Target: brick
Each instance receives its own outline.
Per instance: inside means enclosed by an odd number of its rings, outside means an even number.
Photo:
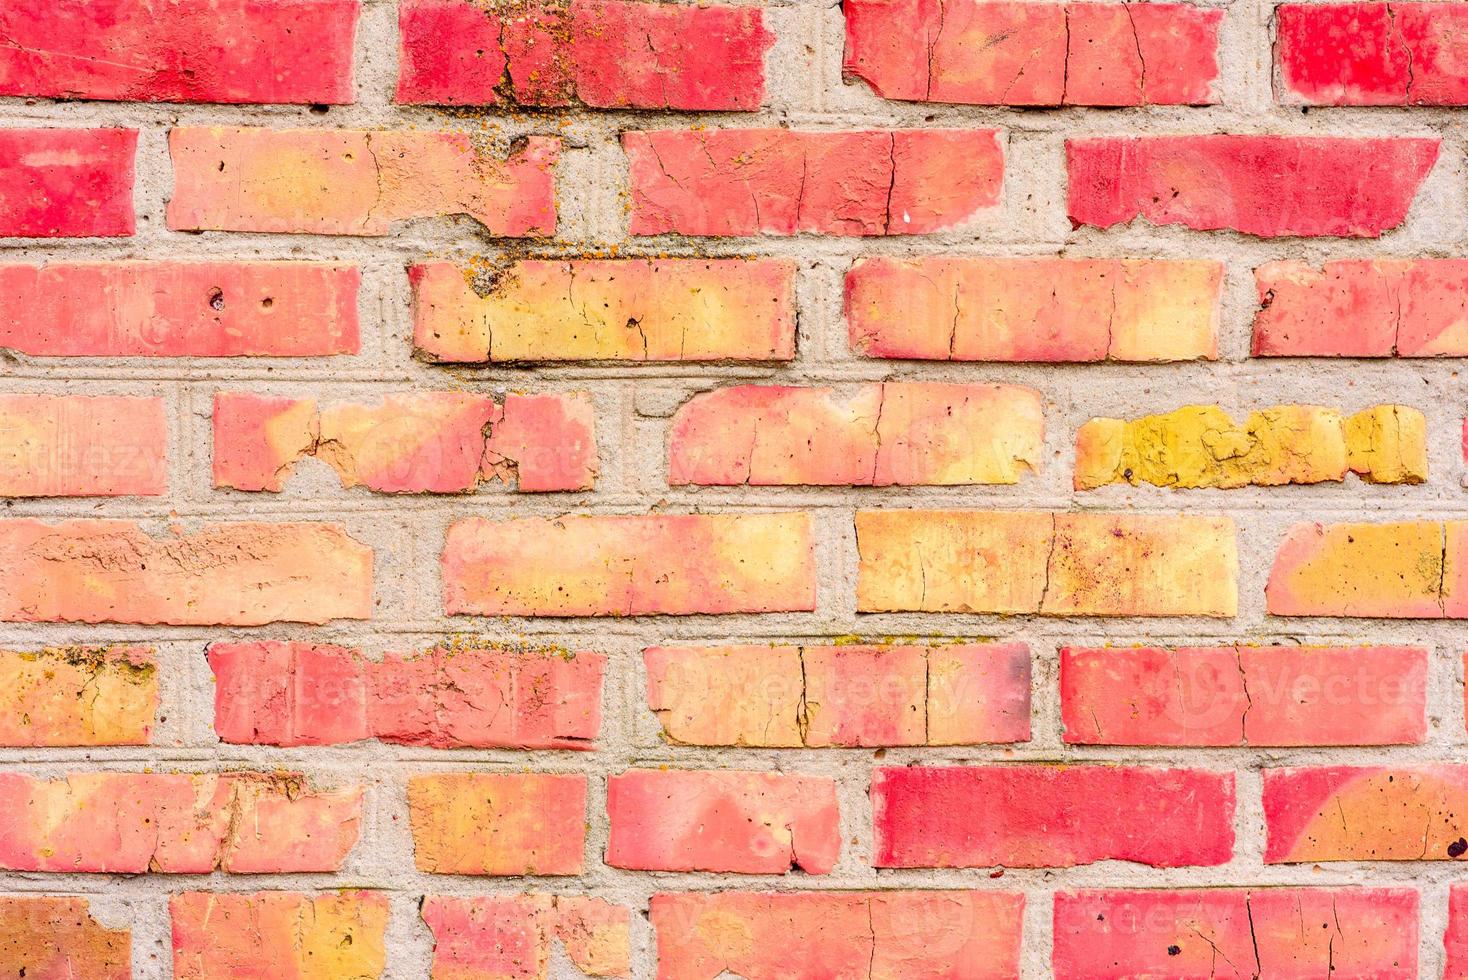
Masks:
[[[1359,767],[1337,766],[1264,770],[1263,802],[1267,834],[1265,863],[1303,863],[1341,861],[1438,861],[1462,858],[1468,848],[1468,766],[1440,765]]]
[[[906,259],[878,257],[857,260],[846,276],[846,311],[851,349],[867,357],[957,361],[1148,362],[1216,359],[1222,265],[1213,261],[1129,260],[1052,258],[924,257]],[[1097,308],[1109,311],[1105,319],[1094,314]]]
[[[359,838],[362,789],[312,790],[300,776],[279,773],[165,774],[105,772],[76,773],[53,781],[14,772],[0,773],[0,823],[9,829],[0,840],[0,868],[11,871],[134,874],[148,872],[202,874],[218,870],[238,874],[336,871]]]
[[[775,747],[881,747],[1021,742],[1030,739],[1030,654],[1024,644],[962,644],[935,646],[891,645],[816,646],[654,647],[645,650],[648,707],[658,716],[668,739],[678,745]]]
[[[131,237],[135,231],[133,192],[137,131],[128,129],[8,129],[0,130],[0,237],[72,238],[81,237]]]
[[[1234,783],[1233,772],[1082,765],[1031,764],[1002,766],[877,768],[870,786],[876,837],[873,865],[879,868],[1016,867],[1070,867],[1112,859],[1157,867],[1214,866],[1226,863],[1233,853]]]
[[[1308,5],[1285,3],[1276,8],[1276,56],[1279,101],[1319,105],[1468,105],[1468,78],[1461,67],[1466,52],[1459,36],[1468,28],[1468,5],[1460,3],[1363,2]]]
[[[607,777],[607,807],[610,825],[605,861],[609,866],[636,870],[727,872],[749,874],[783,874],[798,868],[809,874],[830,874],[839,855],[841,840],[835,782],[828,778],[768,772],[661,770],[634,770]]]
[[[1074,489],[1086,490],[1121,482],[1173,488],[1228,488],[1340,482],[1352,471],[1369,483],[1423,483],[1427,478],[1426,419],[1420,411],[1403,406],[1381,405],[1347,416],[1336,410],[1310,405],[1282,405],[1250,412],[1243,425],[1236,423],[1218,406],[1196,405],[1136,419],[1092,418],[1078,429]]]
[[[72,977],[93,980],[131,980],[131,934],[129,930],[104,928],[91,916],[87,899],[55,896],[8,896],[0,899],[0,975],[38,980],[67,980]]]
[[[1454,883],[1449,890],[1448,921],[1444,937],[1446,960],[1444,980],[1459,980],[1468,975],[1468,886]]]
[[[1216,101],[1212,89],[1218,75],[1217,50],[1222,11],[1169,3],[1026,3],[977,0],[858,0],[845,5],[846,29],[845,74],[865,80],[881,97],[909,101],[993,105],[1054,106],[1065,105],[1132,106],[1154,104],[1202,105]]]
[[[799,132],[782,129],[726,129],[718,130],[624,132],[621,139],[629,160],[632,202],[631,235],[732,236],[814,234],[873,236],[931,233],[963,224],[981,211],[998,204],[1005,160],[999,133],[991,129],[928,129]]]
[[[555,519],[529,518],[497,522],[479,518],[463,518],[449,527],[441,561],[445,613],[449,615],[598,616],[675,615],[814,610],[816,599],[814,536],[809,514],[797,513],[613,516],[569,516]]]
[[[557,138],[533,136],[502,160],[468,134],[443,132],[180,127],[171,130],[169,143],[176,183],[167,214],[169,229],[372,236],[386,236],[399,221],[464,214],[476,220],[489,234],[500,237],[550,236],[555,233],[556,213],[553,171],[561,145]]]
[[[1252,356],[1401,357],[1468,356],[1467,316],[1468,259],[1377,259],[1328,261],[1318,268],[1302,261],[1278,261],[1264,264],[1254,271],[1260,306],[1254,318]]]
[[[353,45],[359,8],[355,0],[81,0],[13,0],[0,14],[0,32],[10,43],[0,51],[0,95],[141,102],[344,104],[353,102]]]
[[[312,262],[169,262],[0,264],[0,347],[36,356],[143,357],[303,357],[358,353],[360,347],[357,295],[361,275],[355,266]]]
[[[1060,693],[1065,742],[1086,745],[1251,746],[1342,746],[1422,743],[1426,736],[1427,651],[1419,647],[1234,647],[1171,648],[1061,648]]]
[[[857,485],[862,486],[1015,484],[1023,472],[1037,472],[1043,449],[1043,410],[1040,392],[1019,386],[918,383],[876,383],[841,391],[831,388],[736,386],[694,396],[674,415],[669,438],[669,485]]]
[[[241,977],[352,978],[371,980],[382,977],[386,968],[385,936],[390,912],[387,895],[364,890],[311,895],[291,892],[219,893],[189,892],[173,895],[168,902],[172,921],[173,975],[177,980],[234,980]]]
[[[1409,521],[1377,524],[1351,523],[1302,523],[1291,526],[1275,557],[1266,588],[1268,613],[1280,616],[1315,616],[1453,619],[1468,618],[1468,565],[1464,561],[1468,522]]]
[[[1258,135],[1202,135],[1086,138],[1067,140],[1069,214],[1073,226],[1111,227],[1140,217],[1155,225],[1179,224],[1195,230],[1233,230],[1261,237],[1294,236],[1331,236],[1374,238],[1400,225],[1438,155],[1439,139],[1396,137],[1373,138]]]
[[[1169,890],[1091,890],[1057,893],[1054,902],[1054,942],[1052,964],[1056,980],[1104,980],[1146,976],[1199,980],[1218,976],[1279,978],[1291,980],[1329,976],[1413,979],[1417,974],[1418,895],[1413,889],[1260,887]]]
[[[409,779],[408,799],[417,870],[428,873],[466,875],[579,875],[583,872],[586,822],[587,779],[584,775],[457,773],[414,776]]]
[[[502,271],[460,269],[446,262],[409,267],[414,296],[414,347],[420,357],[439,363],[554,361],[789,361],[795,356],[794,264],[767,259],[663,260],[533,260],[514,262]]]
[[[1013,893],[960,890],[885,890],[877,891],[657,893],[650,898],[650,916],[657,935],[659,977],[663,980],[707,980],[725,973],[758,980],[780,977],[868,978],[886,980],[908,977],[996,980],[1018,977],[1024,896]]]
[[[375,738],[391,743],[449,748],[592,749],[600,726],[600,703],[605,657],[601,654],[520,651],[508,648],[436,647],[415,655],[389,653],[380,661],[370,661],[354,649],[301,642],[264,641],[247,643],[214,643],[207,654],[215,679],[215,730],[225,743],[291,746],[339,744]]]
[[[562,106],[684,110],[758,110],[764,96],[764,55],[775,39],[764,27],[760,8],[728,5],[685,7],[618,0],[570,0],[569,4],[533,0],[503,7],[486,7],[469,0],[410,0],[399,7],[401,71],[395,100],[407,104]]]
[[[162,398],[110,396],[0,394],[0,497],[83,496],[156,496],[167,492],[167,425]]]
[[[278,621],[321,623],[338,618],[367,619],[372,613],[372,549],[350,537],[339,525],[303,523],[243,523],[207,525],[195,533],[154,538],[130,521],[78,520],[52,524],[26,519],[0,521],[0,622],[106,622],[178,625],[259,625]]]
[[[435,939],[430,976],[436,980],[473,980],[495,978],[546,978],[553,953],[562,950],[576,968],[589,977],[630,976],[630,914],[628,909],[591,897],[535,894],[463,898],[426,896],[420,912]]]
[[[510,392],[499,401],[488,395],[438,391],[386,395],[380,405],[338,402],[319,410],[315,400],[270,397],[241,392],[219,393],[214,399],[214,486],[253,491],[279,491],[300,458],[320,458],[336,471],[344,489],[363,485],[374,491],[397,493],[450,493],[475,491],[480,483],[501,480],[525,492],[590,490],[597,472],[594,408],[586,393],[523,395]]]
[[[57,747],[149,744],[159,701],[159,681],[153,648],[141,646],[47,648],[34,652],[0,651],[0,747]]]
[[[1234,616],[1237,608],[1237,557],[1233,523],[1229,518],[988,511],[892,510],[857,511],[855,519],[859,557],[857,601],[859,612],[923,611],[1015,614],[1121,616]]]

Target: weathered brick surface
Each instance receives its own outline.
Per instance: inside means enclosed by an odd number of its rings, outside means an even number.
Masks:
[[[1465,516],[1468,487],[1468,54],[1463,0],[844,0],[0,0],[0,662],[0,975],[86,979],[544,980],[565,975],[754,980],[1131,977],[1453,977],[1468,974],[1458,860],[1468,857]]]

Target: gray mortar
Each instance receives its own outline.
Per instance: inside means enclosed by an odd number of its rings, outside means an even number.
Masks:
[[[1465,411],[1459,361],[1247,360],[1255,266],[1271,259],[1462,255],[1468,233],[1461,112],[1414,108],[1300,109],[1271,100],[1271,3],[1242,0],[1226,5],[1217,107],[1026,110],[886,102],[840,77],[843,23],[836,3],[771,0],[768,106],[757,114],[589,112],[507,115],[489,110],[479,119],[392,105],[397,38],[394,0],[367,0],[357,40],[358,103],[315,116],[307,108],[156,105],[0,100],[0,125],[137,126],[139,235],[130,240],[41,243],[0,240],[6,261],[99,258],[338,259],[362,266],[362,354],[332,359],[172,360],[47,359],[0,355],[8,391],[159,393],[171,400],[170,497],[162,500],[6,500],[7,516],[136,518],[154,532],[218,520],[338,520],[376,551],[378,616],[370,622],[254,629],[52,625],[0,625],[0,648],[139,640],[158,645],[164,703],[155,745],[143,748],[0,751],[0,758],[41,776],[93,768],[222,770],[238,766],[302,770],[318,785],[368,784],[362,839],[339,875],[200,876],[1,875],[9,891],[88,894],[100,921],[133,929],[135,977],[153,980],[171,976],[166,895],[179,891],[375,887],[393,892],[388,978],[426,978],[432,942],[415,909],[420,894],[591,893],[632,907],[635,976],[656,972],[646,900],[662,889],[967,888],[1025,892],[1024,978],[1048,977],[1052,893],[1074,887],[1405,884],[1421,888],[1421,974],[1440,975],[1448,884],[1462,874],[1452,863],[1265,866],[1259,771],[1266,765],[1465,760],[1460,627],[1450,623],[1267,618],[1262,589],[1275,549],[1291,522],[1466,517],[1458,423]],[[163,215],[172,188],[165,133],[173,124],[467,129],[497,138],[557,131],[568,141],[559,169],[560,234],[547,250],[575,254],[621,243],[625,254],[786,256],[799,263],[799,357],[783,366],[617,365],[442,368],[410,357],[409,261],[500,254],[469,218],[409,222],[384,239],[168,232]],[[645,704],[640,649],[659,642],[812,642],[838,634],[1014,638],[1030,643],[1034,660],[1034,740],[1026,745],[937,749],[755,751],[667,746]],[[286,750],[218,744],[211,733],[212,681],[203,653],[209,641],[234,638],[306,639],[356,645],[373,654],[426,647],[450,632],[481,634],[493,642],[535,637],[610,656],[598,752],[435,751],[370,744]],[[1241,610],[1235,620],[1013,618],[961,615],[856,615],[853,509],[871,506],[1080,509],[1229,514],[1239,525]],[[616,137],[622,129],[707,126],[995,126],[1007,134],[1003,203],[959,231],[915,238],[626,239],[626,168]],[[855,257],[873,255],[1044,255],[1214,258],[1227,264],[1219,363],[1072,366],[882,362],[851,355],[841,314],[841,276]],[[819,524],[820,605],[814,614],[630,619],[448,619],[441,615],[437,558],[446,524],[459,517],[643,512],[809,509]],[[1015,487],[854,489],[684,489],[665,485],[668,415],[693,392],[736,381],[837,384],[875,378],[1031,384],[1046,396],[1046,465]],[[1417,643],[1431,648],[1428,743],[1383,749],[1157,749],[1064,747],[1060,742],[1055,650],[1070,642],[1123,643]],[[867,780],[877,759],[883,764],[1056,760],[1181,765],[1237,773],[1236,857],[1225,867],[1164,870],[1112,862],[1066,870],[873,871]],[[308,460],[280,496],[210,490],[209,397],[222,387],[352,400],[404,389],[591,391],[596,399],[601,473],[595,493],[525,496],[490,487],[473,497],[391,497],[341,489],[325,465]],[[1403,227],[1376,241],[1262,239],[1148,226],[1072,231],[1066,218],[1063,140],[1076,135],[1217,132],[1442,136],[1442,154]],[[1423,409],[1429,418],[1431,481],[1419,487],[1374,487],[1349,478],[1344,485],[1182,492],[1121,486],[1079,495],[1070,490],[1075,429],[1093,415],[1132,417],[1191,403],[1218,403],[1240,418],[1252,407],[1307,401],[1352,411],[1389,400]],[[768,769],[833,776],[839,787],[845,847],[829,877],[644,874],[603,867],[605,777],[635,764]],[[587,874],[574,880],[435,877],[414,871],[403,789],[409,773],[463,770],[589,772]],[[556,975],[576,973],[558,953]]]

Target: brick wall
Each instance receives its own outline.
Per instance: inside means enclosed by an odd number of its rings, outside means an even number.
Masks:
[[[1468,223],[1461,107],[1468,104],[1468,3],[1077,3],[869,0],[696,6],[631,0],[3,0],[0,20],[0,915],[0,975],[52,978],[487,978],[1346,977],[1468,976],[1468,896],[1452,861],[1468,857],[1463,666],[1468,599],[1463,359],[1468,350]]]

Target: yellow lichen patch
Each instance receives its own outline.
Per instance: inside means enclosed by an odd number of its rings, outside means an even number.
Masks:
[[[1336,410],[1308,405],[1286,405],[1252,411],[1241,426],[1217,406],[1186,406],[1172,412],[1129,420],[1097,417],[1078,430],[1074,487],[1085,490],[1120,482],[1175,488],[1228,488],[1342,481],[1349,469],[1376,483],[1419,482],[1426,476],[1425,419],[1417,410],[1388,405],[1377,406],[1347,418]]]

